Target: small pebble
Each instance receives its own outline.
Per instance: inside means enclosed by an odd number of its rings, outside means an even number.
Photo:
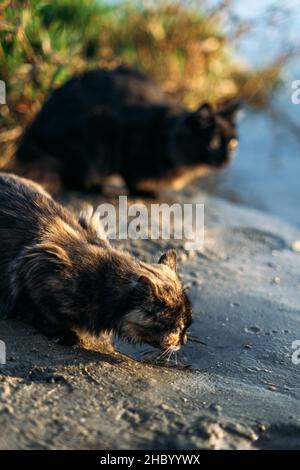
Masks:
[[[163,403],[159,406],[164,410],[166,411],[170,410],[169,406],[167,404]]]
[[[275,257],[279,256],[280,252],[277,250],[272,250],[271,254],[273,254],[271,255]]]

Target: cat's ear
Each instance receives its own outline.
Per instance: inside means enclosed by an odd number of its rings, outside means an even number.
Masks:
[[[214,111],[212,107],[209,103],[204,103],[196,110],[195,115],[197,121],[201,126],[203,128],[209,127],[214,121]]]
[[[220,105],[218,107],[217,114],[226,119],[232,123],[236,121],[237,116],[242,107],[242,101],[237,99],[232,99],[234,100],[228,100],[224,102]]]
[[[176,251],[174,250],[168,250],[167,252],[162,255],[158,263],[161,264],[168,266],[168,267],[176,272],[176,264],[177,260]]]
[[[207,102],[203,103],[199,107],[196,112],[199,117],[203,118],[207,118],[211,116],[213,116],[214,112],[213,107]]]
[[[214,110],[209,103],[203,103],[197,110],[188,114],[184,121],[185,126],[186,126],[193,131],[198,133],[202,129],[205,131],[214,124],[215,120]]]

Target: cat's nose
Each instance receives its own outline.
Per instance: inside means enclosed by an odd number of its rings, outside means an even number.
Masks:
[[[228,143],[228,149],[231,151],[235,151],[237,149],[238,145],[238,140],[234,138],[232,138]]]
[[[183,345],[187,344],[188,339],[186,334],[182,336],[181,340],[181,344]]]

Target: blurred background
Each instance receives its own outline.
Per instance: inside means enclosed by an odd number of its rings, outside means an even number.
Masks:
[[[275,214],[300,227],[300,105],[291,104],[292,81],[300,78],[299,58],[300,48],[300,6],[297,0],[230,0],[158,1],[76,0],[41,1],[35,0],[0,0],[0,78],[7,84],[7,105],[0,106],[0,163],[5,164],[13,155],[17,140],[23,129],[32,119],[47,96],[71,76],[84,70],[100,67],[112,68],[121,63],[130,64],[144,71],[157,81],[166,92],[182,101],[191,109],[196,108],[201,101],[210,101],[215,104],[227,98],[240,97],[245,101],[244,115],[239,124],[240,146],[237,158],[229,168],[195,183],[215,195]]]

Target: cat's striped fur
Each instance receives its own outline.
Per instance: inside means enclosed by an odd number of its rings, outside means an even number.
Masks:
[[[32,323],[49,337],[58,338],[66,342],[74,342],[77,332],[81,330],[96,335],[108,330],[137,343],[145,341],[163,348],[177,350],[185,340],[185,332],[191,322],[191,306],[176,273],[176,252],[170,251],[163,255],[157,264],[144,263],[124,252],[114,249],[107,240],[99,237],[100,231],[91,207],[82,212],[78,221],[69,212],[56,202],[36,183],[8,174],[0,174],[0,304],[1,312],[8,315],[16,315]]]

